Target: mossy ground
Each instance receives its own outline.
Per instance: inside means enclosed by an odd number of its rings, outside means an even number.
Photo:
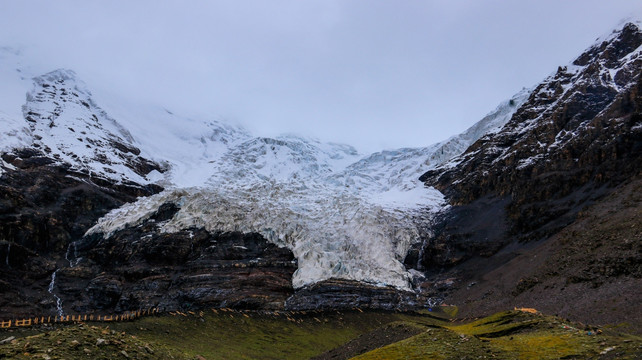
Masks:
[[[201,356],[207,359],[307,359],[343,344],[363,333],[400,319],[401,314],[389,313],[333,312],[279,313],[238,312],[217,310],[217,314],[211,311],[193,315],[181,315],[142,319],[134,323],[122,323],[113,325],[119,330],[135,333],[142,339],[159,342],[177,350],[176,354],[190,358]]]
[[[612,329],[603,329],[570,323],[556,317],[512,311],[500,313],[470,322],[452,321],[447,317],[457,309],[439,309],[431,312],[414,313],[375,312],[371,311],[284,313],[217,311],[147,317],[132,322],[70,325],[47,328],[17,330],[0,332],[0,341],[10,336],[16,336],[15,340],[0,345],[0,358],[21,359],[185,359],[307,359],[336,349],[325,358],[387,359],[472,359],[483,358],[510,359],[548,359],[573,358],[635,359],[642,351],[642,338],[619,333]]]
[[[168,349],[155,343],[151,344],[138,338],[134,335],[123,332],[118,332],[105,326],[95,326],[87,324],[77,324],[73,325],[66,325],[49,328],[40,328],[37,334],[35,329],[20,330],[11,332],[5,331],[0,332],[0,341],[12,337],[17,338],[0,346],[0,359],[41,359],[45,360],[74,359],[93,359],[100,360],[123,359],[170,359],[171,355]]]
[[[568,322],[556,317],[513,311],[507,311],[471,322],[444,324],[435,329],[430,329],[423,333],[396,343],[380,348],[357,357],[355,359],[486,359],[494,358],[503,359],[591,359],[597,358],[612,359],[637,359],[642,353],[642,338],[635,336],[606,331],[593,327]]]

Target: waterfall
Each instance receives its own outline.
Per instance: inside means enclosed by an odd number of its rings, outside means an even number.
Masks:
[[[81,258],[78,257],[77,248],[77,241],[75,241],[69,244],[65,255],[65,259],[69,262],[70,267],[72,267],[72,268],[78,264],[81,259]]]
[[[423,241],[420,245],[420,248],[417,261],[415,265],[415,269],[419,270],[423,270],[422,260],[424,255],[424,244]]]
[[[48,292],[53,295],[53,296],[56,300],[57,315],[59,316],[63,316],[64,314],[62,306],[62,302],[61,298],[56,295],[53,291],[55,286],[55,283],[56,275],[59,270],[60,269],[56,269],[52,274],[51,281],[48,288]]]

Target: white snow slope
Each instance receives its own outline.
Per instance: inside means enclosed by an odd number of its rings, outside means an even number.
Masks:
[[[18,61],[19,55],[9,49],[0,49],[1,94],[12,94],[11,100],[0,102],[0,152],[22,147],[37,147],[48,152],[59,161],[71,164],[76,170],[114,181],[132,181],[140,184],[157,183],[166,188],[164,192],[112,210],[87,233],[102,233],[107,237],[116,230],[142,222],[164,203],[173,201],[181,210],[162,226],[163,231],[172,232],[195,226],[214,231],[258,232],[271,242],[291,248],[300,265],[293,278],[293,286],[298,287],[331,278],[341,278],[408,289],[410,277],[402,262],[410,246],[420,240],[417,219],[420,209],[423,217],[447,206],[440,191],[423,186],[417,179],[422,173],[462,152],[482,135],[499,129],[528,97],[528,91],[520,92],[465,132],[446,141],[424,148],[409,148],[378,152],[363,158],[352,146],[320,142],[295,136],[283,136],[275,138],[256,137],[239,127],[228,125],[219,120],[203,120],[180,117],[162,108],[130,103],[118,97],[105,94],[94,96],[72,71],[60,70],[26,79]],[[130,164],[139,156],[161,163],[169,171],[140,174]],[[13,92],[29,89],[20,103]],[[8,164],[0,162],[0,172]]]

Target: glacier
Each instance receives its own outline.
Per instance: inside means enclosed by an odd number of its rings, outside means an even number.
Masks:
[[[172,203],[181,209],[172,219],[162,225],[162,231],[174,232],[195,227],[215,231],[257,232],[275,244],[291,248],[298,262],[298,268],[293,277],[293,286],[297,288],[330,278],[346,279],[409,290],[412,276],[402,263],[410,247],[420,241],[431,216],[448,206],[439,190],[426,187],[417,180],[422,173],[460,153],[481,136],[498,130],[527,98],[530,92],[524,89],[461,135],[425,148],[409,148],[379,152],[363,157],[348,145],[321,143],[315,140],[290,135],[275,138],[253,137],[237,132],[226,136],[228,149],[217,158],[201,162],[200,172],[212,171],[209,177],[201,186],[187,187],[174,186],[161,193],[112,211],[88,231],[88,235],[101,233],[107,236],[120,229],[138,224],[150,217],[163,203]],[[230,129],[221,129],[217,134],[229,134]]]
[[[424,238],[432,215],[449,206],[437,189],[425,187],[418,179],[421,174],[461,153],[476,140],[501,128],[528,97],[531,90],[525,89],[503,103],[464,133],[428,147],[387,150],[365,156],[349,145],[329,143],[294,135],[271,137],[256,136],[239,126],[231,124],[220,118],[198,119],[180,116],[158,106],[131,102],[108,92],[92,93],[73,71],[61,69],[38,75],[20,69],[19,54],[0,49],[0,70],[9,80],[0,87],[2,93],[24,88],[26,95],[19,104],[15,97],[0,104],[0,151],[26,147],[36,147],[46,152],[56,160],[90,176],[117,182],[161,185],[165,191],[125,205],[106,214],[86,235],[101,234],[106,237],[123,228],[141,223],[167,202],[175,204],[180,210],[160,227],[163,232],[174,232],[191,228],[204,228],[212,232],[238,231],[259,233],[269,241],[292,250],[298,262],[298,268],[293,277],[293,287],[298,288],[330,278],[347,279],[410,290],[412,274],[405,269],[403,261],[410,247]],[[162,165],[160,171],[140,172],[139,156]],[[11,165],[1,161],[0,174]]]

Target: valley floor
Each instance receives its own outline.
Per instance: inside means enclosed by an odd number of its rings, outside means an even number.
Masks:
[[[88,323],[45,328],[29,328],[0,331],[0,358],[17,359],[203,359],[460,359],[494,358],[507,359],[547,359],[570,358],[635,359],[642,351],[642,338],[620,332],[616,327],[597,327],[569,322],[557,317],[515,310],[498,313],[481,319],[455,320],[450,317],[458,312],[456,307],[442,307],[422,313],[406,313],[363,311],[357,310],[346,312],[243,312],[221,309],[191,314],[177,313],[148,317],[129,322],[113,323]]]

